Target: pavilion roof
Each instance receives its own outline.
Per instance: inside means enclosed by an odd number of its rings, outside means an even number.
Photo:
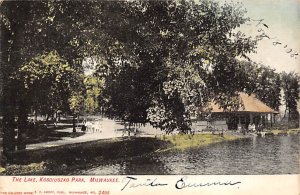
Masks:
[[[254,94],[249,95],[245,93],[241,92],[239,93],[240,103],[241,103],[238,110],[232,112],[246,112],[265,113],[278,113],[278,112],[274,110],[258,99],[256,98]],[[211,104],[210,102],[209,108],[213,109],[210,111],[213,113],[221,112],[224,112],[224,109],[222,108],[217,104],[213,102]],[[230,112],[229,110],[228,112]]]

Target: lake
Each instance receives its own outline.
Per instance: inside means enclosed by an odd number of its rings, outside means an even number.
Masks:
[[[85,170],[78,170],[70,174],[95,175],[116,174],[120,175],[127,174],[133,175],[146,174],[153,174],[157,175],[168,174],[176,174],[185,175],[189,174],[206,175],[221,175],[232,174],[236,175],[276,174],[299,174],[299,135],[291,135],[289,136],[256,137],[214,144],[204,148],[196,149],[190,149],[182,151],[174,151],[153,153],[135,157],[130,157],[120,160],[114,160],[99,164]]]

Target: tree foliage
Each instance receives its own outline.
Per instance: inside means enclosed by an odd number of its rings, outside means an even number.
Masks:
[[[275,70],[268,67],[261,66],[258,70],[259,73],[256,81],[257,83],[256,89],[254,91],[258,98],[272,108],[278,111],[281,104],[281,83],[280,74],[275,72]]]
[[[246,11],[239,4],[227,3],[222,4],[211,0],[191,1],[172,1],[6,1],[1,4],[1,41],[2,53],[1,57],[3,77],[3,99],[5,142],[9,145],[14,138],[12,125],[16,115],[25,123],[30,107],[42,113],[50,113],[59,109],[79,114],[84,108],[86,112],[97,112],[99,107],[103,107],[106,114],[132,122],[149,123],[168,132],[176,129],[184,132],[189,129],[191,114],[202,110],[210,100],[217,102],[226,110],[236,109],[239,103],[236,98],[238,92],[256,93],[260,99],[276,110],[280,104],[279,85],[280,78],[273,70],[255,65],[248,61],[247,54],[255,51],[259,37],[248,37],[236,29],[250,20],[244,16]],[[86,59],[92,59],[97,62],[95,76],[83,77],[84,69],[82,62]],[[284,75],[285,82],[285,99],[290,102],[289,107],[294,109],[294,103],[287,97],[298,98],[294,95],[289,95],[290,83]]]
[[[244,11],[237,5],[226,4],[222,5],[211,1],[201,1],[197,3],[190,1],[149,1],[145,2],[127,2],[120,4],[118,10],[123,19],[114,24],[117,32],[110,35],[117,39],[107,56],[107,64],[110,74],[106,78],[107,87],[103,91],[106,96],[107,105],[111,105],[107,111],[114,115],[123,117],[141,112],[137,117],[139,121],[148,122],[167,131],[175,129],[183,131],[189,129],[190,114],[203,106],[211,99],[222,103],[223,107],[230,107],[231,101],[222,97],[235,95],[238,91],[234,81],[241,78],[235,73],[238,67],[237,57],[244,57],[255,48],[256,40],[247,37],[241,32],[234,33],[234,29],[247,21],[243,16]],[[135,112],[131,110],[134,106],[139,106]]]
[[[27,63],[22,65],[17,72],[15,76],[18,80],[24,83],[24,87],[26,90],[26,95],[30,102],[29,103],[34,111],[41,114],[50,115],[54,113],[59,110],[68,111],[70,107],[71,109],[73,104],[68,104],[68,100],[75,88],[80,85],[80,75],[69,65],[67,61],[61,58],[58,53],[54,51],[47,54],[43,54],[37,56]]]
[[[103,84],[102,80],[99,79],[99,78],[92,76],[86,76],[84,80],[84,84],[86,89],[86,96],[84,99],[84,112],[87,113],[94,114],[101,111],[100,108],[99,98],[101,93],[101,88]]]
[[[300,79],[298,75],[296,73],[292,72],[290,73],[282,72],[281,75],[283,92],[284,96],[285,105],[286,109],[285,114],[288,113],[288,116],[289,120],[294,120],[299,118],[299,113],[297,108],[297,104],[300,98],[300,92],[299,94],[300,86],[299,88]]]
[[[86,54],[90,40],[85,39],[92,33],[87,27],[83,32],[84,26],[93,26],[88,22],[91,22],[92,14],[89,19],[85,20],[86,13],[90,13],[90,9],[95,8],[90,4],[93,2],[51,1],[5,1],[1,3],[0,11],[1,13],[1,71],[3,74],[3,100],[1,106],[3,110],[3,128],[4,134],[3,143],[5,151],[14,150],[15,146],[14,134],[15,124],[15,117],[18,116],[18,134],[20,135],[26,132],[26,127],[28,115],[31,107],[43,113],[50,113],[60,107],[65,111],[69,108],[69,97],[72,93],[65,93],[63,98],[60,92],[55,92],[55,90],[60,90],[60,86],[48,85],[54,87],[50,89],[42,87],[37,93],[34,98],[28,98],[28,88],[21,82],[25,79],[15,79],[15,73],[25,64],[32,63],[32,59],[36,58],[45,53],[56,51],[62,59],[66,61],[72,70],[79,74],[83,74],[82,61]],[[75,89],[76,93],[81,95],[80,89]],[[80,85],[75,88],[83,88]],[[50,92],[49,96],[45,95]]]

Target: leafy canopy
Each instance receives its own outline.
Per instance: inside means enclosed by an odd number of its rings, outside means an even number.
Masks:
[[[118,12],[113,13],[116,18],[123,18],[114,22],[112,27],[115,31],[111,33],[110,37],[115,40],[104,55],[106,69],[99,66],[98,73],[105,73],[105,87],[103,91],[103,99],[107,106],[107,114],[125,119],[129,118],[133,122],[137,121],[148,122],[169,132],[175,129],[186,131],[190,125],[190,115],[203,107],[211,99],[220,103],[225,108],[233,107],[234,103],[231,99],[222,97],[230,97],[236,95],[238,91],[244,88],[243,84],[237,86],[235,81],[241,79],[241,75],[236,73],[240,64],[236,57],[245,58],[249,52],[253,52],[256,46],[257,39],[248,37],[240,32],[235,32],[236,28],[245,23],[248,19],[243,16],[245,12],[239,5],[226,3],[222,5],[216,2],[203,0],[197,3],[193,1],[145,1],[123,2],[116,5]]]

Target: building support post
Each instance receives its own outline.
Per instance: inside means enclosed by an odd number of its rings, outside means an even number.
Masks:
[[[253,124],[253,115],[254,114],[250,113],[250,124]]]
[[[238,126],[238,130],[240,130],[241,132],[242,128],[241,119],[241,115],[238,115],[238,121],[239,119]]]
[[[273,113],[270,113],[270,122],[272,128],[273,125]]]
[[[260,119],[259,124],[262,124],[262,114],[260,113],[259,117],[260,115]]]

